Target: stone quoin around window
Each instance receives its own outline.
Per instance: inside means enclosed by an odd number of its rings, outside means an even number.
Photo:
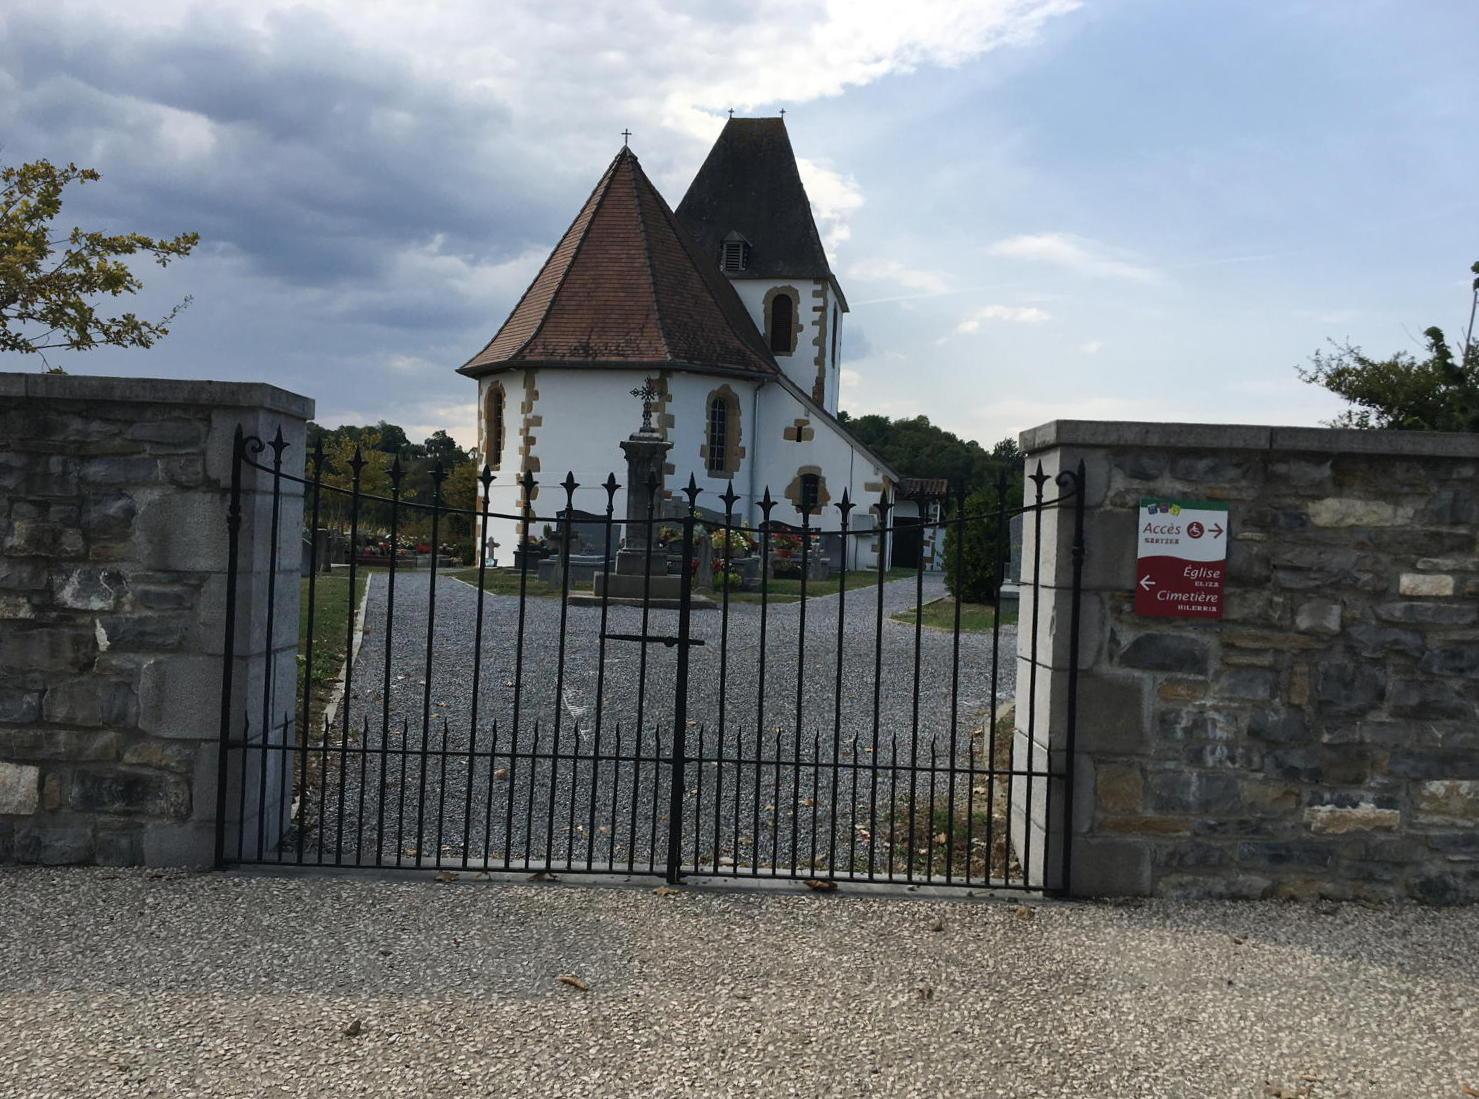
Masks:
[[[704,439],[699,456],[709,477],[728,478],[737,474],[745,452],[741,444],[741,415],[739,397],[727,384],[708,393],[705,403]]]

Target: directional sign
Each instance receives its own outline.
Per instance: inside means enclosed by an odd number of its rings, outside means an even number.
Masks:
[[[1226,503],[1142,498],[1140,503],[1135,600],[1134,609],[1137,615],[1160,617],[1221,618],[1228,529],[1228,511]]]

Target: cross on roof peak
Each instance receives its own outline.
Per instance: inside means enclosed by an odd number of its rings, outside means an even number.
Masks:
[[[632,133],[629,129],[625,129],[621,131],[623,138],[623,146],[624,148],[628,147],[629,139]]]

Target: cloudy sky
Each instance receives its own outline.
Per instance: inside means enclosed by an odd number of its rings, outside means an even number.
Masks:
[[[1350,338],[1376,352],[1415,348],[1423,327],[1465,321],[1469,264],[1479,257],[1479,144],[1473,139],[1479,6],[1469,0],[1217,3],[1210,0],[1017,0],[697,4],[643,0],[517,3],[9,0],[0,11],[0,160],[72,160],[105,173],[63,211],[67,223],[203,236],[197,254],[164,272],[147,267],[143,309],[160,312],[187,292],[195,301],[157,349],[53,357],[73,372],[264,380],[316,397],[322,423],[397,420],[415,434],[443,427],[472,443],[473,384],[453,373],[496,329],[619,146],[621,129],[674,206],[732,106],[738,114],[786,114],[820,225],[853,308],[844,329],[844,408],[917,415],[988,442],[1057,416],[1315,424],[1338,407],[1293,372],[1327,337]],[[0,369],[35,369],[34,361],[0,355]]]

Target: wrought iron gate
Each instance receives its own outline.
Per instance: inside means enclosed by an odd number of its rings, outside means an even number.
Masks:
[[[571,579],[577,481],[567,474],[556,515],[535,514],[535,480],[526,472],[516,513],[489,511],[490,470],[483,468],[476,508],[449,507],[440,464],[417,493],[398,456],[383,471],[384,491],[366,490],[375,457],[357,450],[338,466],[317,445],[301,477],[285,471],[282,434],[270,442],[238,434],[232,486],[217,832],[217,863],[633,874],[851,882],[920,883],[1002,889],[1068,888],[1074,717],[1052,751],[1035,751],[1036,713],[998,721],[1006,699],[1035,699],[1039,660],[1017,661],[1014,586],[1037,654],[1043,576],[1042,516],[1052,508],[1072,509],[1071,566],[1056,579],[1076,642],[1083,543],[1083,467],[1051,478],[1037,465],[1026,502],[1010,502],[1022,471],[997,478],[994,499],[957,492],[916,530],[942,537],[957,577],[985,558],[986,603],[931,602],[943,590],[938,574],[887,567],[895,504],[886,491],[865,507],[843,496],[783,525],[768,489],[757,501],[702,493],[696,484],[648,506],[645,518],[617,519],[615,475],[596,487],[603,573],[627,524],[645,524],[645,597],[628,603]],[[243,492],[271,493],[271,568],[264,592],[242,590],[237,566]],[[296,571],[279,560],[306,526],[297,660],[273,659]],[[489,522],[518,524],[517,568],[489,563]],[[473,560],[450,565],[440,549],[451,526],[477,546]],[[1014,516],[1033,531],[1030,557],[1016,570],[1009,533]],[[549,523],[556,548],[540,570],[531,533]],[[677,600],[651,598],[651,586],[676,570]],[[344,550],[331,553],[318,534],[326,522],[342,529]],[[346,653],[336,691],[318,681]],[[1012,686],[1019,662],[1034,681],[1021,693]],[[431,552],[407,556],[408,533]],[[1054,873],[1042,868],[1049,840]],[[238,654],[267,652],[255,665]]]

